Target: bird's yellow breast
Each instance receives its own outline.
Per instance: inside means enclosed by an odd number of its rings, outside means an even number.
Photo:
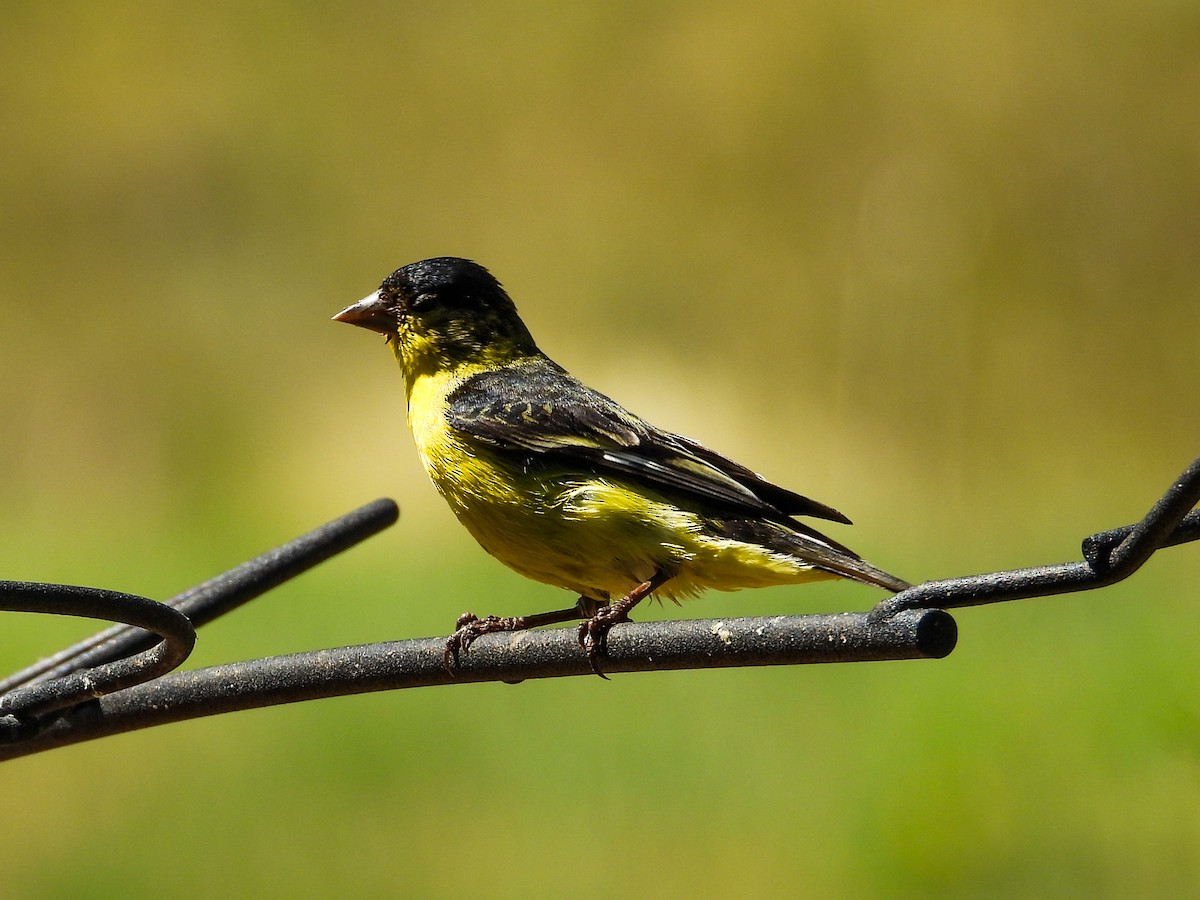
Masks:
[[[453,440],[444,414],[447,396],[462,379],[447,373],[416,376],[409,386],[407,415],[410,428],[419,453],[427,471],[433,476],[433,462],[448,452],[453,452]]]

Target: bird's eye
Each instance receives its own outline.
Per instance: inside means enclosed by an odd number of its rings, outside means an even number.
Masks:
[[[418,309],[427,308],[433,305],[437,299],[437,295],[433,293],[422,293],[415,296],[412,302],[412,306]]]

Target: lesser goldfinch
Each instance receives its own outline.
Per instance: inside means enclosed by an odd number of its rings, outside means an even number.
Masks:
[[[333,318],[383,334],[405,376],[409,425],[426,472],[458,518],[486,551],[524,576],[580,594],[575,607],[531,616],[509,617],[462,615],[445,648],[444,663],[451,672],[462,652],[480,635],[581,618],[579,641],[597,671],[608,630],[651,593],[677,601],[707,588],[728,590],[842,577],[898,592],[910,586],[793,517],[806,516],[849,524],[849,519],[831,507],[792,492],[689,439],[658,429],[579,381],[540,351],[504,288],[486,269],[468,259],[445,257],[419,261],[394,271],[376,291]]]

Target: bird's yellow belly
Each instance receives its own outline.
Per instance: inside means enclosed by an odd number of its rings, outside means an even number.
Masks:
[[[542,473],[535,477],[515,472],[491,458],[463,451],[456,466],[446,466],[446,457],[427,467],[432,480],[463,525],[487,552],[526,577],[598,599],[623,595],[662,568],[675,569],[688,558],[683,548],[658,539],[649,516],[642,516],[600,495],[615,493],[607,485],[586,484],[566,473]]]
[[[831,577],[791,558],[754,545],[708,535],[701,517],[613,481],[581,478],[566,472],[543,474],[535,478],[514,471],[477,449],[469,451],[453,440],[432,457],[421,453],[432,481],[466,529],[486,551],[525,577],[599,600],[620,597],[661,570],[673,575],[657,594],[678,600],[709,588],[728,590],[791,583]]]

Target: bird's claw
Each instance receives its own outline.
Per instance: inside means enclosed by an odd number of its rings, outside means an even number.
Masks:
[[[498,618],[492,615],[486,619],[481,619],[473,613],[467,612],[457,618],[455,632],[447,639],[443,654],[443,665],[448,674],[454,676],[459,666],[460,653],[467,653],[472,643],[480,636],[494,629],[489,628],[490,621]]]
[[[597,675],[608,680],[599,665],[600,659],[607,654],[607,639],[609,631],[617,624],[631,621],[627,609],[620,605],[605,605],[578,626],[578,643],[587,655],[592,671]]]
[[[481,618],[467,611],[456,620],[456,631],[447,639],[443,655],[443,665],[449,675],[455,676],[459,663],[460,654],[465,654],[476,639],[486,634],[524,630],[534,623],[531,617],[503,617],[492,615]]]

